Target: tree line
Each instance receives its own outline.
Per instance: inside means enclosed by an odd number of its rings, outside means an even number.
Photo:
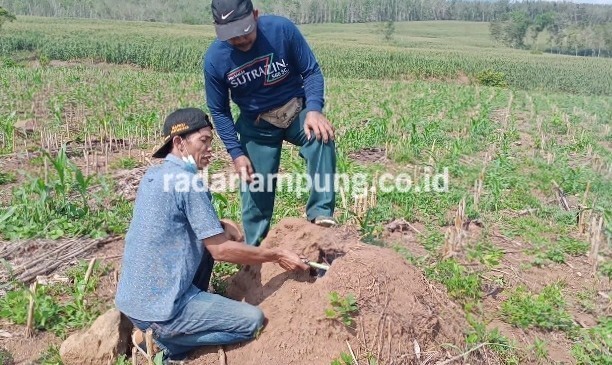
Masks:
[[[66,17],[121,20],[168,22],[169,23],[204,24],[211,24],[212,20],[210,13],[210,3],[205,0],[175,0],[171,1],[163,0],[0,0],[0,5],[14,14],[19,15],[53,17]]]
[[[0,29],[4,23],[7,22],[13,21],[17,18],[16,17],[5,9],[0,6]]]
[[[556,53],[572,54],[577,56],[612,57],[612,22],[597,22],[580,13],[578,17],[571,17],[567,13],[550,11],[534,15],[524,11],[517,10],[505,14],[498,20],[490,23],[490,30],[492,38],[510,47],[526,49],[530,48],[535,51],[543,51],[538,48],[543,42],[547,52]]]
[[[333,23],[345,23],[388,21],[455,20],[489,22],[500,21],[510,13],[517,11],[525,13],[531,18],[550,12],[559,13],[576,23],[601,24],[612,21],[612,5],[579,4],[567,2],[531,1],[527,0],[519,2],[507,0],[491,1],[478,0],[474,1],[458,0],[262,0],[254,0],[255,5],[264,13],[272,13],[289,17],[298,24],[335,22]],[[6,0],[0,0],[0,6],[17,15],[93,18],[169,22],[196,24],[208,24],[212,22],[210,12],[210,1],[204,0]]]
[[[518,48],[530,48],[541,51],[591,56],[612,56],[612,5],[584,4],[535,0],[516,1],[504,0],[493,1],[441,0],[254,0],[255,5],[263,12],[286,16],[298,24],[319,23],[387,22],[386,30],[392,32],[393,21],[453,20],[489,22],[491,35],[493,39],[508,46]],[[210,0],[0,0],[0,5],[7,14],[40,16],[152,21],[194,24],[211,24]],[[544,49],[537,49],[544,39]],[[4,15],[3,21],[9,21],[8,15]]]

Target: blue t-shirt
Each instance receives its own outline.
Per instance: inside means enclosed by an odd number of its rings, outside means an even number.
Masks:
[[[210,194],[201,178],[187,169],[184,161],[169,154],[163,164],[150,168],[142,178],[137,193],[132,220],[125,239],[125,246],[120,279],[115,300],[116,307],[127,316],[143,321],[164,321],[173,318],[184,305],[200,291],[192,283],[202,258],[204,249],[202,240],[224,232],[210,200]]]
[[[294,97],[305,97],[307,110],[321,112],[324,106],[324,79],[317,61],[309,46],[297,27],[288,19],[278,16],[266,15],[258,18],[256,41],[247,53],[234,48],[226,41],[215,40],[205,54],[204,65],[204,76],[207,105],[218,133],[233,159],[244,154],[238,140],[230,107],[230,97],[239,107],[242,114],[251,119],[255,119],[257,115],[283,105]]]

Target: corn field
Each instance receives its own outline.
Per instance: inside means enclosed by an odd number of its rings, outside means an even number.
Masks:
[[[360,44],[359,39],[351,39],[347,42],[335,43],[313,37],[312,45],[324,72],[328,77],[395,80],[421,78],[426,79],[454,79],[466,76],[472,79],[482,72],[489,70],[503,73],[510,87],[528,90],[541,90],[585,94],[612,95],[612,60],[582,57],[560,56],[546,54],[534,55],[528,52],[499,48],[478,49],[450,44],[434,45],[398,41],[394,44],[376,43]],[[0,53],[7,54],[17,51],[34,52],[39,58],[65,61],[87,59],[97,62],[120,64],[130,64],[161,71],[190,72],[201,73],[202,54],[215,37],[211,26],[175,26],[169,29],[167,25],[141,23],[118,23],[99,21],[90,26],[81,22],[66,26],[56,20],[39,19],[37,25],[31,20],[10,24],[0,35]],[[305,32],[316,32],[318,25],[303,26]],[[460,32],[454,25],[448,25],[447,33]],[[357,28],[362,33],[367,29]]]
[[[487,342],[492,351],[463,354],[476,365],[482,356],[496,364],[539,363],[548,359],[547,344],[554,344],[554,361],[599,364],[610,359],[609,310],[612,224],[612,128],[612,60],[535,54],[498,47],[483,35],[481,25],[454,23],[400,24],[393,41],[384,41],[368,24],[303,26],[326,75],[326,115],[335,127],[338,174],[366,176],[365,187],[350,185],[339,187],[336,206],[337,220],[366,243],[393,249],[450,298],[473,319],[465,326],[465,341],[451,350],[461,354]],[[151,151],[160,142],[163,119],[177,107],[206,107],[200,58],[215,36],[211,27],[145,23],[21,18],[3,28],[0,37],[0,241],[40,238],[56,239],[124,233],[131,219],[135,190],[145,170],[152,164]],[[273,225],[284,217],[302,217],[309,196],[282,189],[276,196]],[[240,195],[235,191],[213,191],[215,208],[221,217],[241,221]],[[282,172],[301,174],[306,166],[297,147],[288,146],[282,150],[280,168]],[[221,141],[215,136],[210,174],[231,172],[233,167]],[[375,189],[377,179],[388,173],[412,180],[411,191]],[[476,81],[483,70],[491,70],[508,86],[485,86]],[[12,304],[0,297],[0,318],[10,320]],[[447,184],[432,184],[432,176],[446,177]],[[489,329],[491,317],[504,325]],[[512,338],[518,326],[526,336]]]

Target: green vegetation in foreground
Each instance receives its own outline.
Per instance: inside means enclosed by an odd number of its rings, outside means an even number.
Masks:
[[[332,307],[325,310],[325,314],[327,318],[338,320],[347,327],[352,327],[354,321],[353,317],[359,308],[354,294],[350,293],[345,296],[342,296],[334,291],[328,294],[329,303]]]
[[[576,339],[576,341],[572,349],[572,353],[576,359],[578,364],[608,364],[612,363],[612,334],[612,319],[609,317],[605,317],[597,326],[589,329],[583,329]]]
[[[67,273],[70,282],[67,286],[62,284],[38,285],[35,294],[35,300],[34,321],[36,329],[50,331],[64,339],[70,331],[82,328],[91,324],[103,310],[103,304],[96,300],[94,292],[99,283],[100,277],[108,273],[108,268],[101,266],[99,262],[95,263],[89,280],[85,281],[85,274],[88,267],[88,262],[81,262]],[[6,295],[0,298],[0,318],[4,318],[15,324],[25,325],[27,320],[27,313],[31,290],[25,287],[20,287],[20,284],[15,284],[16,288],[8,291]]]
[[[497,46],[488,36],[488,23],[449,22],[410,22],[396,23],[392,41],[382,41],[376,23],[341,25],[337,24],[307,25],[300,26],[316,53],[324,72],[328,77],[396,80],[418,78],[456,79],[465,74],[475,80],[484,72],[497,72],[503,75],[502,84],[506,83],[513,88],[564,91],[574,93],[612,95],[612,59],[576,57],[532,53]],[[215,39],[213,26],[174,25],[159,23],[53,19],[48,18],[20,17],[19,21],[7,24],[0,35],[0,52],[7,54],[17,51],[33,51],[42,59],[70,60],[87,59],[111,63],[131,64],[163,71],[201,72],[201,59],[206,48]]]
[[[572,316],[566,311],[566,306],[561,284],[554,284],[543,288],[540,294],[534,295],[522,287],[517,288],[502,305],[502,314],[508,323],[524,328],[535,327],[547,330],[552,330],[556,329],[565,330],[570,330],[573,326]]]
[[[96,238],[111,234],[121,234],[126,230],[131,210],[129,203],[122,197],[115,195],[111,186],[112,182],[94,175],[86,176],[67,156],[63,147],[55,157],[45,152],[42,157],[52,167],[47,171],[43,172],[43,176],[32,176],[21,186],[13,190],[13,197],[9,206],[0,207],[0,233],[7,240],[35,237],[52,238],[87,236]]]

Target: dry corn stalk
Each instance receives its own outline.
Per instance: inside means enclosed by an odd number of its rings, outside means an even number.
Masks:
[[[152,329],[148,328],[145,334],[145,341],[146,345],[147,355],[148,364],[150,365],[154,365],[154,359],[153,361],[154,356],[153,337]]]
[[[225,352],[222,346],[219,346],[218,352],[220,360],[220,365],[227,365],[227,361]]]
[[[454,217],[454,224],[447,229],[445,236],[445,241],[442,252],[444,258],[449,258],[455,256],[465,244],[465,239],[467,236],[465,212],[466,202],[465,198],[463,198],[459,205]]]
[[[508,120],[511,114],[512,110],[512,106],[514,95],[511,91],[510,95],[506,111],[504,119],[504,126],[508,126]]]
[[[30,297],[28,310],[26,330],[25,331],[25,337],[33,337],[34,333],[34,316],[35,302],[37,285],[37,281],[34,281],[30,287]]]
[[[347,204],[346,195],[343,188],[341,186],[339,190],[340,193],[342,206],[345,211],[347,208]]]
[[[591,210],[587,208],[587,201],[588,195],[590,188],[590,181],[588,181],[587,186],[585,192],[583,196],[582,204],[580,208],[581,209],[579,214],[578,221],[578,228],[580,234],[584,234],[586,230],[586,222],[588,222],[591,214]]]
[[[594,275],[597,271],[599,251],[599,248],[602,236],[603,221],[604,221],[603,217],[595,215],[591,219],[589,230],[589,236],[590,240],[591,248],[589,255],[589,259],[594,268],[592,272]]]
[[[94,266],[96,262],[96,257],[92,258],[89,264],[84,277],[84,284],[87,285],[91,276],[92,275]]]
[[[475,210],[478,210],[478,207],[480,200],[482,194],[484,177],[485,173],[485,168],[487,167],[483,167],[478,179],[475,181],[474,188],[474,206]]]
[[[364,194],[355,195],[354,198],[353,210],[358,219],[360,219],[364,217],[369,209],[377,204],[377,191],[375,186],[370,187],[366,187]]]
[[[572,126],[569,120],[568,114],[564,113],[563,116],[564,121],[566,125],[566,135],[570,138],[572,142],[575,142],[575,130],[572,129]]]
[[[559,203],[561,206],[565,211],[569,211],[570,207],[564,192],[557,182],[553,180],[554,190],[557,196]]]

